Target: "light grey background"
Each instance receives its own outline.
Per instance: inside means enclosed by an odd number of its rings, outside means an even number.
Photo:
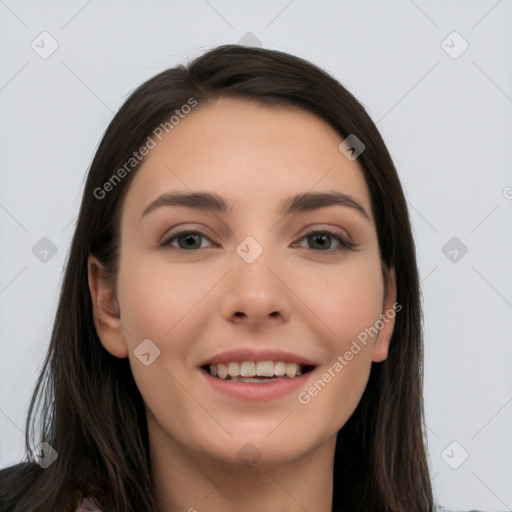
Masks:
[[[330,72],[361,100],[380,129],[397,166],[410,206],[421,271],[425,321],[425,407],[433,482],[438,502],[451,509],[512,510],[512,339],[512,143],[512,1],[408,1],[255,1],[201,0],[169,2],[73,1],[35,2],[0,0],[0,107],[0,228],[1,232],[0,273],[0,467],[16,463],[22,457],[24,421],[35,380],[49,340],[62,272],[77,213],[85,174],[104,129],[131,90],[161,70],[189,60],[218,44],[239,42],[250,33],[266,48],[280,49],[308,59]],[[58,248],[54,256],[43,254],[31,248],[44,236]],[[39,55],[51,51],[52,38],[59,46],[47,59]]]

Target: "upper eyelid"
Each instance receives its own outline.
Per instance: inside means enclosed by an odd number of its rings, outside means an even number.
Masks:
[[[206,233],[204,228],[196,228],[192,227],[188,228],[187,227],[183,228],[172,228],[165,233],[162,238],[163,239],[176,236],[183,234],[190,233],[196,233],[206,237],[211,240],[211,237]],[[302,234],[302,237],[306,236],[312,232],[332,232],[344,238],[350,238],[348,234],[343,234],[343,228],[326,226],[322,227],[310,227],[316,225],[314,224],[310,225],[303,229],[306,231]]]

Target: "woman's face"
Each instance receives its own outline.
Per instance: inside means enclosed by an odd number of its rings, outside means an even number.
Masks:
[[[326,446],[333,447],[336,434],[354,411],[367,384],[372,361],[385,360],[394,322],[388,313],[395,301],[393,272],[389,295],[385,297],[377,237],[368,189],[357,161],[349,161],[338,148],[342,139],[331,127],[315,116],[302,110],[270,107],[234,99],[222,99],[207,106],[200,106],[177,124],[149,154],[130,186],[122,207],[120,256],[116,295],[120,316],[97,322],[98,333],[107,350],[119,357],[128,357],[134,377],[146,405],[150,434],[189,454],[235,463],[273,464],[296,461]],[[201,194],[209,196],[186,201],[187,194]],[[390,318],[385,322],[378,322],[382,313]]]

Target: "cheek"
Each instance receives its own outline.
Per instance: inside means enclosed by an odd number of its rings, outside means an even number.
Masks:
[[[320,425],[323,432],[321,436],[327,438],[333,435],[341,429],[352,415],[360,401],[368,381],[371,366],[371,362],[362,352],[349,361],[339,362],[328,365],[323,373],[319,374],[316,380],[312,380],[307,388],[301,390],[297,397],[298,411],[297,415],[304,431],[318,429]]]
[[[197,339],[205,328],[209,316],[203,311],[208,301],[205,296],[218,278],[210,272],[206,274],[198,272],[193,267],[176,264],[170,264],[163,258],[152,258],[142,253],[126,250],[120,263],[118,283],[118,294],[125,339],[128,345],[130,362],[134,376],[141,391],[146,398],[154,397],[158,388],[164,386],[169,394],[180,389],[175,384],[173,377],[181,381],[190,369],[189,361],[193,344],[191,340]],[[154,364],[146,367],[136,357],[138,346],[146,339],[151,340],[158,348],[160,352]],[[178,392],[174,399],[179,401]]]
[[[194,275],[178,265],[172,266],[163,261],[159,262],[149,258],[131,256],[124,259],[121,263],[119,272],[118,289],[119,303],[123,322],[131,343],[140,338],[154,338],[160,340],[172,336],[172,330],[185,319],[192,306],[199,301],[208,289],[207,282],[194,282]]]
[[[359,334],[375,324],[382,312],[383,298],[383,281],[379,259],[370,253],[364,257],[358,255],[344,265],[324,269],[322,273],[315,275],[314,281],[303,280],[302,290],[298,291],[298,295],[304,298],[304,302],[324,325],[325,337],[331,348],[338,352],[347,350],[352,340],[357,338]],[[312,283],[318,283],[315,287]]]
[[[191,285],[191,275],[177,264],[171,272],[171,266],[165,262],[156,262],[148,256],[132,254],[123,258],[120,263],[118,283],[118,294],[125,339],[128,345],[130,364],[135,381],[147,407],[159,417],[164,417],[169,404],[173,404],[173,409],[183,411],[190,407],[190,397],[182,391],[180,384],[187,372],[186,363],[190,347],[187,341],[194,338],[197,330],[201,328],[191,309],[205,292],[199,285]],[[149,344],[150,364],[146,365],[137,357],[139,344],[146,339],[151,340],[160,352],[155,352],[153,347]],[[153,362],[153,353],[158,355]]]
[[[318,418],[322,418],[326,436],[342,427],[355,410],[367,385],[372,363],[372,354],[376,335],[375,324],[382,312],[383,296],[383,280],[379,260],[373,254],[365,258],[354,258],[347,266],[340,265],[335,272],[331,269],[322,276],[323,287],[309,288],[310,292],[307,296],[305,287],[302,291],[303,297],[308,296],[309,306],[328,328],[324,329],[323,341],[327,345],[330,358],[323,365],[316,378],[297,394],[297,399],[305,429],[314,428],[318,423]]]

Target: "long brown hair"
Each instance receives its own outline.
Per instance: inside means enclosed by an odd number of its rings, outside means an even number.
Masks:
[[[221,97],[236,97],[274,105],[294,106],[313,113],[333,127],[344,138],[353,133],[365,144],[365,151],[358,157],[371,197],[384,277],[392,266],[396,269],[397,301],[403,308],[397,315],[387,361],[373,365],[368,385],[356,410],[338,434],[334,468],[333,506],[334,510],[404,512],[429,512],[434,508],[426,454],[422,405],[422,319],[417,262],[406,203],[393,161],[374,123],[359,102],[337,80],[305,60],[277,51],[228,45],[213,49],[187,65],[166,70],[141,85],[128,98],[106,130],[90,167],[66,268],[49,350],[32,399],[27,420],[26,443],[27,462],[6,470],[2,499],[5,511],[69,511],[81,492],[92,494],[110,512],[155,512],[145,410],[127,360],[111,356],[101,345],[94,326],[87,272],[87,257],[94,253],[115,280],[118,257],[120,213],[123,199],[140,163],[127,171],[126,163],[161,123],[168,122],[171,116],[192,98],[202,105]],[[45,440],[59,453],[56,461],[44,470],[33,460],[32,449]],[[98,192],[123,165],[126,172],[103,195]]]

